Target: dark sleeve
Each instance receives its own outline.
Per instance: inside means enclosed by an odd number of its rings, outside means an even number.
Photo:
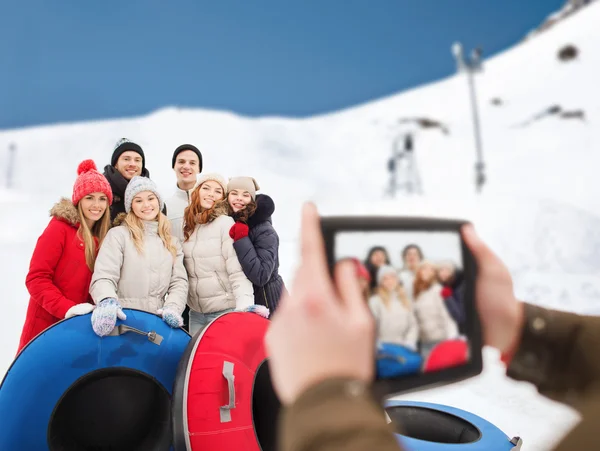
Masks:
[[[585,316],[538,307],[530,304],[524,304],[525,321],[519,346],[507,369],[507,375],[516,380],[533,383],[541,394],[553,399],[576,407],[587,395],[589,391],[595,388],[600,380],[600,360],[597,356],[600,345],[600,317]]]
[[[279,241],[278,236],[272,227],[266,227],[257,234],[253,242],[250,237],[246,237],[234,242],[234,248],[243,270],[247,278],[254,284],[258,286],[265,286],[270,279],[275,268],[275,264]]]
[[[580,422],[569,432],[553,450],[556,451],[565,451],[582,450],[597,449],[598,425],[598,418],[600,415],[600,389],[590,393],[582,403],[577,407],[582,418]]]
[[[444,300],[446,306],[453,319],[459,324],[463,324],[465,319],[465,314],[463,306],[464,284],[461,283],[457,288],[457,289],[453,291],[452,295]]]
[[[310,388],[299,397],[294,404],[283,409],[280,417],[279,434],[279,450],[286,451],[402,451],[391,427],[386,422],[383,409],[374,402],[364,384],[357,381],[342,379],[335,379],[320,383]]]

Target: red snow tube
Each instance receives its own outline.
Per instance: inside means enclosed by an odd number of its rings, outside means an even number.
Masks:
[[[467,362],[469,349],[466,341],[459,339],[445,341],[435,346],[430,353],[423,367],[423,372],[431,372],[461,365]]]
[[[280,404],[272,388],[263,340],[270,321],[256,314],[244,312],[230,312],[217,318],[191,340],[179,364],[175,384],[173,398],[173,445],[175,451],[215,451],[220,450],[275,451],[277,419]]]

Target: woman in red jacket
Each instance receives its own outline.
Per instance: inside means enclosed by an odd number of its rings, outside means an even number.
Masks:
[[[109,206],[112,202],[112,191],[106,178],[96,170],[96,166],[92,160],[84,160],[78,167],[78,176],[75,182],[71,200],[63,198],[49,211],[52,219],[38,240],[34,250],[26,280],[26,286],[31,296],[21,337],[18,352],[43,330],[63,319],[91,312],[95,306],[90,302],[89,287],[98,249],[110,226]]]

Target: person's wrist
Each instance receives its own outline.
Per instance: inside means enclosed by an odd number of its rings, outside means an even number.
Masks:
[[[514,307],[511,313],[507,319],[506,338],[498,347],[501,353],[501,359],[508,365],[513,356],[518,348],[520,342],[525,321],[524,305],[522,301],[515,300]]]
[[[303,386],[296,394],[290,404],[294,404],[300,399],[316,396],[320,398],[322,393],[327,393],[334,389],[341,390],[346,393],[354,396],[365,393],[368,393],[368,383],[361,378],[349,376],[324,376],[312,380]]]
[[[324,374],[326,373],[315,374],[308,378],[302,383],[298,385],[297,389],[292,395],[287,404],[293,404],[306,393],[313,391],[319,387],[340,381],[352,381],[356,383],[360,383],[366,386],[370,382],[356,375],[346,374],[340,372],[334,373]]]

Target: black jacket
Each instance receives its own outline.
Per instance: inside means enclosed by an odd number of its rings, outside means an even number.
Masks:
[[[279,245],[279,238],[272,224],[271,217],[275,209],[273,200],[267,195],[261,194],[256,197],[257,208],[255,212],[248,220],[249,236],[234,242],[234,247],[243,270],[247,278],[253,283],[255,304],[263,305],[270,309],[271,313],[275,311],[282,294],[285,289],[284,282],[278,273],[279,263],[278,251]]]

